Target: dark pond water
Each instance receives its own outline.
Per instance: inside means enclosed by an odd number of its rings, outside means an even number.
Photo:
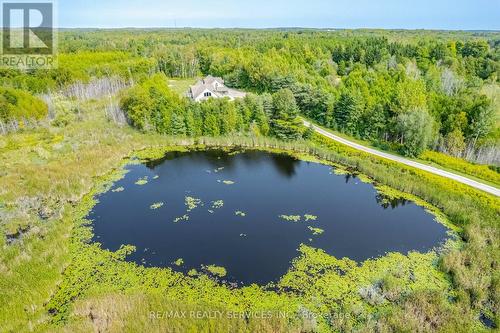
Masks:
[[[184,153],[169,153],[164,159],[143,165],[130,165],[128,175],[113,186],[113,190],[98,196],[99,201],[89,216],[94,222],[94,239],[107,249],[116,250],[123,244],[135,245],[138,250],[127,259],[148,266],[170,267],[185,272],[193,268],[200,270],[201,265],[215,265],[227,268],[227,280],[247,284],[253,283],[264,284],[277,280],[288,271],[291,260],[298,256],[297,248],[302,243],[321,249],[337,257],[347,257],[359,262],[395,251],[406,253],[413,250],[425,252],[441,244],[447,237],[447,229],[422,208],[404,200],[388,201],[378,194],[372,185],[363,183],[353,176],[332,175],[331,167],[297,160],[288,156],[255,151],[233,154],[220,151],[205,151]],[[299,222],[288,221],[282,216],[301,215]],[[315,235],[309,227],[321,229],[323,233]],[[184,264],[180,267],[172,263],[183,258]],[[142,185],[135,184],[141,179],[147,179],[147,183]],[[156,203],[164,203],[162,207],[151,208]]]

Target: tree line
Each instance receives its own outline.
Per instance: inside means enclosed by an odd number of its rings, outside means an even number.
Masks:
[[[500,137],[496,117],[499,106],[500,37],[499,33],[433,32],[349,30],[329,31],[298,29],[276,30],[233,30],[160,29],[156,30],[134,30],[100,31],[68,30],[60,34],[59,68],[48,71],[32,71],[27,73],[4,69],[0,70],[0,81],[2,86],[37,94],[98,77],[117,76],[140,85],[156,73],[162,73],[168,77],[189,78],[210,74],[223,77],[229,86],[246,90],[259,96],[248,97],[263,101],[255,104],[269,105],[273,94],[287,95],[291,115],[297,111],[324,126],[341,131],[384,147],[398,150],[407,155],[416,156],[429,147],[460,157],[467,148],[498,144]],[[218,108],[247,112],[241,102],[225,105],[225,101],[211,101],[200,105],[187,105],[189,112],[173,112],[184,120],[177,123],[187,123],[190,117],[210,118],[206,110]],[[245,114],[237,116],[236,128],[247,130],[251,123]],[[268,127],[279,128],[281,119],[274,116],[267,108]],[[213,133],[226,134],[226,127],[220,126]],[[186,125],[186,134],[191,133],[191,127]],[[297,135],[292,129],[290,139]],[[290,129],[295,126],[292,119]]]
[[[283,140],[296,140],[302,138],[306,132],[302,127],[298,106],[291,90],[284,89],[272,94],[249,94],[244,98],[231,101],[227,98],[217,99],[211,98],[200,103],[191,101],[186,97],[180,96],[168,87],[167,78],[164,74],[160,73],[122,93],[120,104],[121,109],[125,112],[131,125],[143,131],[152,131],[169,135],[179,135],[195,137],[202,136],[219,136],[240,134],[245,135],[263,136],[272,135]]]

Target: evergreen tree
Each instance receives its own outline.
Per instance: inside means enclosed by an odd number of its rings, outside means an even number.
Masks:
[[[219,136],[220,134],[219,120],[215,114],[211,112],[207,112],[209,113],[205,115],[203,127],[203,135],[212,136]]]
[[[198,127],[195,121],[195,118],[193,114],[194,112],[191,107],[187,110],[185,122],[186,124],[186,132],[188,136],[195,137],[201,135],[201,132]]]
[[[185,121],[183,115],[173,114],[172,118],[171,119],[171,134],[174,135],[182,135],[182,136],[186,135],[187,131]]]
[[[301,136],[301,121],[298,116],[299,110],[294,97],[292,91],[288,89],[284,89],[277,92],[272,96],[273,102],[273,114],[271,122],[272,134],[282,140],[298,140]]]
[[[358,132],[358,128],[360,117],[361,119],[362,111],[357,98],[349,92],[347,91],[342,93],[340,97],[335,106],[334,113],[335,122],[340,129],[344,130],[349,133],[354,134]]]

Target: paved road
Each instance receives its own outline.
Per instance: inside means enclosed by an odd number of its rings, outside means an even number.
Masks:
[[[384,158],[389,160],[394,161],[419,169],[454,180],[499,197],[500,195],[500,191],[498,188],[481,183],[463,176],[442,170],[438,168],[420,163],[398,156],[387,153],[367,147],[345,139],[333,134],[317,126],[313,125],[314,130],[318,133],[324,136],[358,150]],[[312,124],[304,119],[304,124],[308,127]]]

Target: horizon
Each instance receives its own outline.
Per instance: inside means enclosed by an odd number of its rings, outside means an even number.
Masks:
[[[416,32],[420,31],[435,32],[468,32],[472,33],[477,32],[500,33],[500,29],[444,29],[422,28],[372,28],[368,27],[364,28],[353,28],[331,27],[318,28],[314,27],[298,26],[268,27],[260,27],[256,28],[248,27],[203,27],[185,26],[177,27],[161,26],[139,27],[134,26],[112,27],[83,26],[81,27],[70,27],[60,26],[55,29],[64,30],[183,30],[187,29],[194,30],[246,30],[250,31],[255,30],[261,31],[272,30],[308,30],[332,32],[341,31],[392,31],[396,32],[400,31],[405,32]]]
[[[297,0],[279,0],[271,2],[262,0],[255,0],[251,3],[235,3],[229,0],[186,0],[182,2],[151,0],[146,3],[141,3],[131,0],[110,0],[104,3],[96,0],[76,0],[69,2],[58,0],[59,25],[60,29],[142,29],[146,28],[157,29],[164,28],[223,29],[269,29],[290,28],[352,30],[356,29],[379,30],[426,30],[449,31],[500,31],[500,1],[479,0],[474,2],[463,0],[454,1],[450,0],[435,1],[425,0],[417,2],[392,0],[385,0],[374,3],[368,0],[336,0],[332,1],[322,0],[312,0],[307,3],[303,3]]]

